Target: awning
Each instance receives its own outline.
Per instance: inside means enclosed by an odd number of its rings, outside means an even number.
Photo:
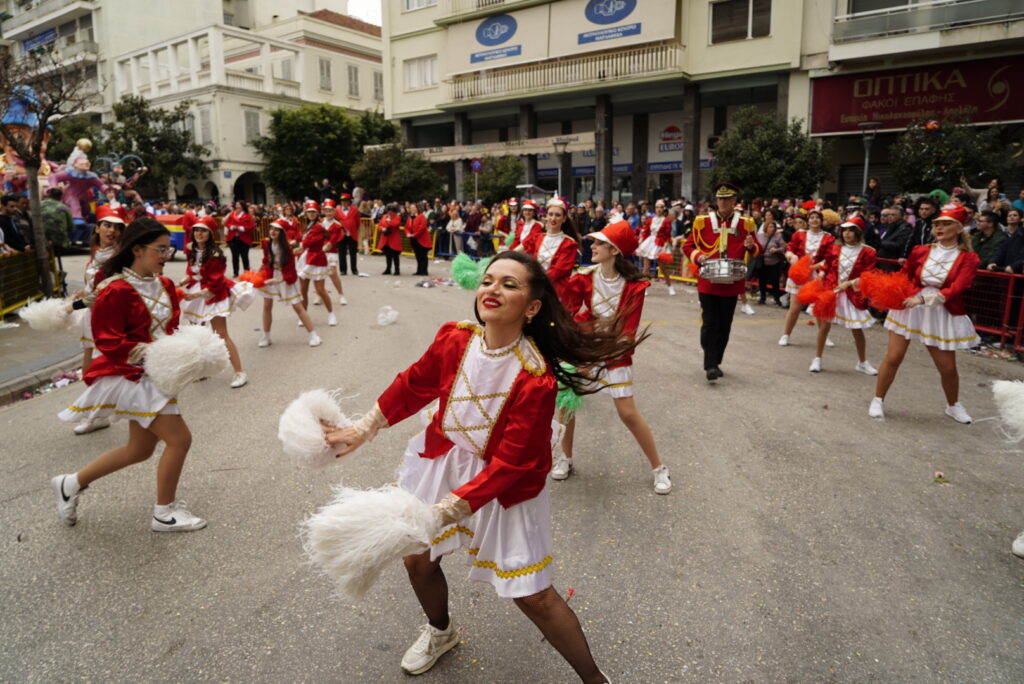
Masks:
[[[488,156],[502,156],[509,155],[518,156],[548,154],[554,154],[554,142],[566,143],[566,153],[591,150],[595,148],[595,132],[581,132],[556,136],[464,145],[423,148],[410,148],[406,151],[421,154],[430,161],[439,162],[466,160]],[[381,149],[387,145],[364,146],[364,150]]]

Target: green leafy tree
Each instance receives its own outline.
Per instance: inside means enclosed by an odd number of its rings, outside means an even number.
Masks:
[[[829,177],[829,167],[827,163],[830,153],[829,145],[811,138],[805,131],[801,119],[793,119],[788,123],[779,118],[774,112],[767,112],[751,106],[739,109],[730,120],[728,128],[722,134],[715,149],[715,164],[709,176],[712,185],[724,181],[738,184],[745,198],[809,196]]]
[[[1004,178],[1013,171],[1010,149],[1003,139],[1004,128],[997,126],[982,128],[953,121],[922,120],[913,122],[888,150],[894,178],[903,192],[929,192],[934,189],[949,190],[959,184],[963,176],[971,186],[982,188],[992,177]]]
[[[102,138],[103,134],[101,125],[93,123],[92,119],[87,115],[76,115],[63,118],[53,124],[53,133],[47,149],[47,156],[49,160],[63,164],[75,147],[78,140],[82,138],[88,139],[94,144],[88,156],[93,159],[105,153]]]
[[[482,157],[483,169],[479,174],[467,174],[464,178],[460,196],[483,200],[486,205],[490,205],[516,195],[516,185],[522,182],[523,170],[521,160],[515,156],[504,156],[500,157]],[[478,176],[475,180],[474,175]]]
[[[325,177],[336,182],[350,178],[352,165],[362,157],[363,146],[391,142],[395,136],[395,127],[376,112],[364,112],[356,116],[350,115],[342,108],[326,104],[308,104],[301,107],[272,111],[268,135],[255,141],[255,147],[268,165],[261,174],[274,189],[292,199],[298,199],[313,194],[315,184]]]
[[[103,146],[105,150],[123,156],[130,154],[140,156],[148,169],[148,173],[142,176],[135,188],[145,196],[166,197],[168,185],[177,179],[205,177],[210,171],[202,156],[209,152],[204,146],[197,144],[184,124],[191,104],[186,100],[172,109],[152,108],[146,99],[136,96],[128,96],[113,105],[113,120],[103,125]]]
[[[428,199],[438,196],[443,192],[444,182],[442,178],[422,155],[408,152],[400,145],[389,145],[384,147],[367,151],[361,160],[352,167],[352,177],[356,183],[367,189],[371,197],[381,198],[387,201],[400,201]]]

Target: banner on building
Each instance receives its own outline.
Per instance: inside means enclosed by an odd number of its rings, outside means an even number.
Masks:
[[[660,0],[563,0],[550,5],[552,30],[549,41],[549,57],[557,57],[611,49],[619,47],[634,47],[639,44],[653,41],[671,39],[675,36],[677,3]]]
[[[448,73],[455,74],[547,59],[548,21],[549,11],[547,6],[538,6],[515,12],[493,15],[482,19],[449,26],[446,49]]]
[[[1024,56],[1009,57],[928,65],[918,67],[825,77],[812,79],[812,100],[811,133],[815,135],[860,132],[859,123],[876,122],[881,124],[880,130],[902,130],[915,119],[950,118],[977,123],[1024,121],[1024,109],[1020,104],[1024,91]]]

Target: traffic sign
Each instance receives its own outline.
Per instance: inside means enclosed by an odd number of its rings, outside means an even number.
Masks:
[[[475,173],[480,173],[483,169],[483,161],[479,158],[475,158],[471,160],[470,165],[471,171]]]

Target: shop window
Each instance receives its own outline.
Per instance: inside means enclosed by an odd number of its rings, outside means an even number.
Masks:
[[[710,31],[712,44],[766,36],[770,34],[771,12],[771,0],[716,0],[711,3],[711,12]]]

